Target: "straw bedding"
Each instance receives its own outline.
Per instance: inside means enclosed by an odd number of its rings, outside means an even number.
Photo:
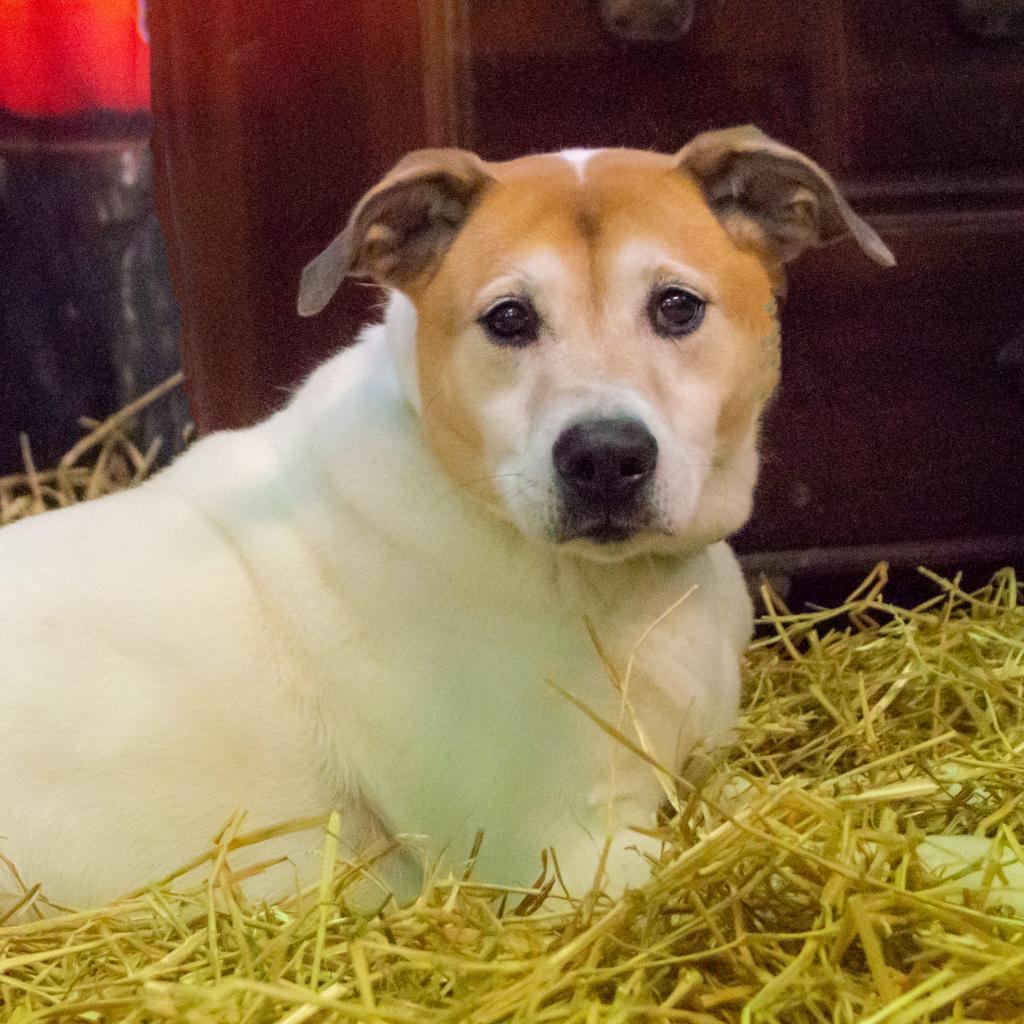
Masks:
[[[327,822],[322,880],[276,906],[247,906],[231,871],[231,849],[252,841],[237,818],[204,854],[212,859],[216,882],[183,895],[168,881],[98,911],[42,917],[43,894],[27,889],[17,924],[0,922],[0,1019],[21,1024],[37,1021],[301,1022],[305,1021],[424,1022],[815,1022],[1024,1021],[1024,605],[1016,575],[1007,569],[977,594],[934,576],[935,598],[912,611],[887,605],[881,567],[840,608],[793,615],[766,592],[768,634],[753,644],[746,659],[744,712],[737,747],[697,792],[683,786],[663,825],[664,852],[648,886],[615,902],[595,892],[577,903],[560,898],[556,873],[549,872],[550,897],[494,892],[463,878],[438,880],[415,905],[364,918],[344,911],[344,891],[359,869],[338,859]],[[123,418],[97,427],[57,470],[0,480],[0,522],[131,484],[153,460],[130,443]]]

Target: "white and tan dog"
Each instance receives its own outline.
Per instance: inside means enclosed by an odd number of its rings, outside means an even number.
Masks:
[[[236,808],[253,828],[339,809],[346,846],[357,851],[377,837],[412,834],[431,860],[459,866],[479,829],[486,835],[475,878],[527,886],[537,877],[542,848],[553,847],[570,890],[589,887],[607,836],[612,887],[642,880],[652,840],[629,826],[650,827],[664,791],[650,765],[621,747],[549,683],[555,682],[676,769],[694,747],[724,741],[737,713],[739,657],[751,630],[750,602],[726,537],[747,519],[757,468],[758,415],[777,382],[778,340],[775,305],[784,263],[804,249],[850,233],[878,263],[893,262],[883,243],[846,205],[828,176],[808,159],[749,128],[702,134],[673,157],[626,150],[571,151],[491,165],[464,151],[422,151],[406,158],[360,202],[342,234],[303,272],[299,312],[316,314],[346,274],[367,275],[393,289],[385,320],[316,371],[279,413],[251,429],[209,436],[141,488],[11,526],[0,533],[0,853],[61,904],[92,905],[161,876],[203,849]],[[279,838],[250,857],[287,856],[306,881],[317,872],[319,836],[313,831]],[[295,883],[291,867],[249,880],[253,895],[276,895]],[[628,712],[589,630],[622,676],[631,657]],[[407,898],[419,882],[405,863],[384,871]],[[0,890],[15,891],[14,877],[0,860]]]

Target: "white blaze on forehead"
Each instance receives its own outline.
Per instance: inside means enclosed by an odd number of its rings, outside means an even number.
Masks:
[[[584,180],[586,164],[590,161],[591,158],[601,151],[600,149],[573,148],[561,151],[558,155],[573,166],[580,181]]]

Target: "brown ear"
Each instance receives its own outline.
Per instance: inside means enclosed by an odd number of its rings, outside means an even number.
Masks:
[[[703,191],[709,206],[738,243],[755,244],[781,264],[792,260],[808,247],[823,245],[851,234],[867,256],[883,266],[895,265],[895,258],[876,232],[853,212],[826,171],[804,155],[774,140],[752,125],[701,133],[676,154],[680,168],[692,175]]]
[[[410,283],[434,266],[452,241],[486,186],[493,180],[483,162],[473,154],[457,149],[418,150],[403,158],[388,175],[359,201],[343,231],[302,270],[297,307],[301,316],[315,315],[329,302],[345,276],[364,276],[386,285],[401,287]]]

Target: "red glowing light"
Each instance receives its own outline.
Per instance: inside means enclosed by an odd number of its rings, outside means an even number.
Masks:
[[[141,32],[138,0],[0,0],[0,108],[25,116],[67,115],[94,108],[130,112],[149,109],[149,48]]]

